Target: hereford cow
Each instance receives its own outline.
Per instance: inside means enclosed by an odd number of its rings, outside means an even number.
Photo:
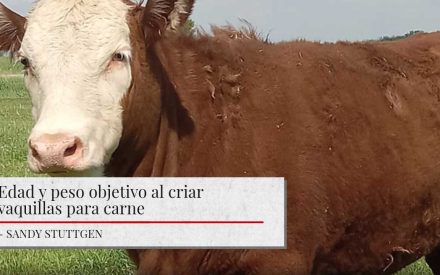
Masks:
[[[299,41],[274,44],[265,43],[251,31],[215,28],[212,34],[189,35],[180,30],[193,8],[193,0],[149,0],[145,7],[122,0],[40,0],[26,19],[1,6],[0,21],[0,49],[13,52],[24,66],[26,86],[32,99],[35,124],[29,139],[29,163],[32,171],[54,175],[162,176],[284,176],[288,183],[288,248],[284,250],[138,250],[129,252],[140,274],[274,274],[392,273],[425,255],[434,273],[440,272],[440,215],[440,33],[426,34],[397,42],[324,44]]]

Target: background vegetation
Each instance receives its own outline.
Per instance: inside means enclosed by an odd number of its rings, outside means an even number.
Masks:
[[[39,249],[35,250],[0,250],[0,274],[111,274],[116,275],[121,274],[134,274],[134,268],[124,250],[56,250]],[[0,56],[0,177],[20,177],[35,176],[27,169],[26,158],[27,151],[26,141],[32,125],[31,110],[31,103],[23,84],[23,80],[20,74],[21,70],[20,66],[12,66],[9,58]],[[399,275],[422,274],[432,274],[425,261],[421,260],[397,274]],[[380,39],[385,41],[405,38],[415,33],[413,32],[404,36],[394,37],[384,37]],[[191,21],[186,27],[188,32],[192,32],[195,24]]]
[[[416,31],[411,31],[403,35],[393,36],[384,36],[378,39],[381,41],[392,41],[404,39],[420,33],[423,33],[423,31],[415,30]]]

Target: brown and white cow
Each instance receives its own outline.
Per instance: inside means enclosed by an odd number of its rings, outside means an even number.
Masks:
[[[0,50],[12,51],[25,66],[25,81],[33,102],[33,114],[36,123],[29,140],[29,165],[36,172],[65,175],[149,176],[285,176],[288,183],[288,250],[143,250],[129,251],[141,274],[264,274],[391,273],[425,255],[434,273],[440,272],[440,213],[440,33],[427,34],[392,43],[347,43],[325,44],[305,42],[288,42],[271,45],[258,39],[250,32],[215,28],[213,35],[188,35],[177,31],[191,13],[193,0],[149,0],[145,8],[123,0],[40,0],[26,19],[0,6]]]

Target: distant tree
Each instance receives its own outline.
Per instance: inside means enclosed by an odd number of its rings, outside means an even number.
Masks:
[[[378,39],[380,41],[392,41],[404,39],[412,36],[419,33],[423,33],[423,31],[418,30],[414,30],[409,32],[404,35],[394,36],[384,36]]]
[[[195,30],[195,23],[192,19],[188,19],[183,27],[183,29],[186,33],[191,34],[193,34]]]

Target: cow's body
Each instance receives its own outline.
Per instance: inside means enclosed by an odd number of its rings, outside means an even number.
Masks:
[[[288,184],[288,251],[141,251],[137,255],[141,270],[154,273],[158,271],[215,273],[221,270],[249,271],[275,274],[285,272],[302,273],[314,271],[323,272],[392,272],[430,252],[440,242],[440,73],[440,33],[419,36],[393,43],[323,44],[304,42],[293,42],[271,45],[255,40],[226,35],[227,31],[210,38],[196,39],[171,37],[156,46],[163,69],[157,75],[167,75],[170,83],[158,76],[164,98],[162,123],[157,127],[158,137],[153,158],[141,163],[118,162],[119,154],[131,156],[133,146],[120,147],[110,165],[109,174],[120,176],[284,176]],[[188,111],[188,115],[175,106],[181,104]],[[175,85],[179,99],[171,89]]]
[[[126,12],[127,28],[112,24],[122,34],[105,42],[110,34],[95,31],[106,44],[121,40],[124,47],[108,47],[108,53],[100,55],[104,69],[98,73],[80,72],[86,76],[66,85],[44,85],[44,67],[36,63],[33,42],[37,37],[39,12],[51,10],[49,5],[67,5],[65,17],[74,21],[77,15],[94,27],[114,21],[112,1],[45,0],[40,2],[29,25],[33,31],[25,37],[20,53],[26,66],[28,87],[48,95],[33,94],[34,106],[38,128],[30,139],[30,161],[37,172],[77,172],[105,170],[108,176],[284,176],[288,184],[288,248],[284,250],[134,250],[129,252],[137,264],[139,274],[230,274],[391,273],[425,255],[434,272],[440,274],[440,251],[435,251],[440,239],[440,33],[429,34],[391,43],[324,44],[304,42],[293,42],[271,45],[254,38],[251,32],[216,29],[214,36],[191,37],[166,30],[185,22],[194,1],[180,0],[150,0],[145,8],[130,5],[116,10]],[[92,76],[112,89],[114,97],[99,95],[101,90],[95,86],[93,102],[101,103],[95,111],[89,101],[86,109],[102,115],[97,132],[91,127],[78,134],[73,128],[61,128],[57,134],[54,124],[61,122],[49,114],[48,96],[80,100],[71,88],[64,96],[52,87],[75,87],[78,93],[84,92],[71,83],[92,83]],[[0,14],[11,22],[0,26],[9,31],[22,20],[2,7]],[[2,32],[0,49],[16,51],[20,35],[10,42]],[[103,148],[95,136],[107,128],[114,130]],[[71,67],[75,55],[60,51],[53,51]],[[59,29],[44,21],[54,38]],[[93,12],[108,16],[107,21],[95,19]],[[89,161],[91,147],[105,155],[91,154],[95,162]],[[82,30],[79,42],[87,41],[88,34]],[[85,68],[100,69],[87,62]],[[81,106],[75,106],[75,112],[82,113]],[[64,24],[76,34],[72,24]],[[114,144],[119,144],[115,152],[110,150]],[[131,82],[128,92],[123,87]],[[106,155],[113,155],[107,164]]]

